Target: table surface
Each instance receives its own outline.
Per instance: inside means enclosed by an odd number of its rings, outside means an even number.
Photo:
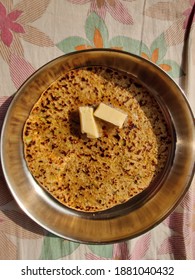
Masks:
[[[195,111],[195,33],[194,22],[195,0],[147,0],[55,0],[0,0],[0,128],[7,110],[14,94],[21,85],[33,72],[46,63],[55,58],[69,52],[92,48],[113,48],[133,53],[148,59],[157,64],[177,82],[185,92],[193,111]],[[27,260],[38,259],[125,259],[195,259],[195,179],[191,185],[189,190],[182,201],[173,212],[166,219],[153,229],[142,235],[129,241],[106,245],[98,245],[75,243],[53,235],[35,223],[19,208],[8,189],[1,168],[0,170],[0,259],[23,259]]]

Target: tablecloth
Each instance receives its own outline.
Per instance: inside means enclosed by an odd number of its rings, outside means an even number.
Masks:
[[[185,93],[194,112],[195,108],[195,15],[195,0],[70,0],[0,0],[0,124],[1,128],[7,110],[14,94],[24,81],[37,69],[49,61],[66,53],[83,49],[98,48],[112,48],[122,50],[136,54],[154,62],[170,75],[181,87]],[[34,222],[21,210],[13,198],[6,184],[2,171],[0,169],[0,259],[23,260],[71,259],[75,260],[90,259],[100,260],[111,259],[141,260],[146,259],[154,260],[187,259],[195,259],[195,181],[193,181],[187,193],[182,201],[168,217],[156,227],[142,235],[131,240],[114,244],[103,245],[85,244],[69,241],[50,233]]]

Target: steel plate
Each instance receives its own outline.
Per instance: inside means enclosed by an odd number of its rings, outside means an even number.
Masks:
[[[86,243],[111,243],[133,238],[142,234],[158,224],[169,215],[182,199],[189,187],[194,173],[195,145],[195,141],[194,120],[192,112],[184,94],[179,86],[162,70],[154,64],[140,57],[125,52],[106,49],[94,49],[90,50],[77,52],[62,56],[52,61],[41,68],[32,75],[20,88],[14,98],[7,112],[2,130],[1,147],[1,157],[3,170],[7,184],[16,201],[26,214],[41,226],[57,235],[70,240]],[[160,102],[168,119],[173,135],[174,149],[168,162],[166,171],[155,192],[142,196],[142,199],[137,199],[133,206],[127,205],[124,207],[115,208],[114,212],[110,211],[100,214],[94,214],[86,215],[83,213],[71,210],[65,207],[56,201],[35,182],[28,169],[24,160],[22,134],[24,124],[34,104],[46,88],[61,75],[68,70],[91,65],[101,65],[110,67],[127,72],[135,77],[149,89],[152,93]]]

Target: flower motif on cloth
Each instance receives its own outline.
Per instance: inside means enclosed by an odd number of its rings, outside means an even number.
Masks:
[[[12,32],[21,33],[25,33],[25,31],[23,27],[18,23],[16,21],[20,15],[21,15],[22,11],[16,10],[13,11],[8,14],[7,13],[5,6],[0,2],[0,29],[1,35],[0,33],[1,39],[6,46],[10,47],[11,44],[13,40],[13,36]]]
[[[181,43],[185,40],[185,36],[186,30],[188,27],[190,29],[195,19],[194,12],[195,14],[195,0],[174,0],[170,1],[170,0],[164,2],[160,1],[150,6],[146,9],[145,14],[147,16],[167,22],[170,22],[170,26],[164,31],[166,41],[168,46],[176,45]]]
[[[24,51],[22,43],[22,40],[26,41],[29,43],[44,47],[48,47],[55,46],[49,36],[30,24],[42,16],[46,9],[50,1],[50,0],[37,1],[39,0],[32,1],[30,0],[25,0],[21,1],[14,5],[13,0],[0,0],[0,55],[9,65],[11,55],[14,54],[20,57],[24,57]]]
[[[170,59],[166,59],[167,49],[168,49],[167,46],[165,39],[164,33],[161,34],[161,35],[154,40],[149,48],[144,44],[142,44],[142,47],[140,55],[145,58],[151,61],[156,64],[167,73],[174,78],[176,78],[180,77],[184,74],[182,70],[179,66],[175,61]]]
[[[90,6],[89,13],[94,12],[100,17],[103,19],[105,19],[107,11],[116,21],[118,21],[124,24],[133,24],[133,19],[131,15],[129,13],[127,8],[123,5],[122,1],[116,0],[67,0],[75,4],[81,4],[79,5],[85,4],[90,2]],[[125,0],[129,2],[135,1],[136,0]]]
[[[164,33],[157,37],[152,43],[149,48],[144,42],[125,36],[116,36],[109,39],[109,31],[103,19],[95,13],[91,13],[87,18],[85,24],[85,30],[86,38],[78,36],[71,36],[64,39],[56,45],[57,47],[65,53],[68,53],[72,51],[77,51],[86,49],[97,48],[109,48],[126,51],[143,57],[151,61],[156,64],[174,78],[178,78],[182,76],[183,72],[177,62],[166,57],[168,48]]]
[[[51,0],[38,1],[34,1],[26,0],[18,2],[14,7],[13,0],[1,1],[0,2],[0,49],[0,54],[7,63],[9,63],[10,57],[13,53],[20,57],[24,57],[24,51],[21,40],[23,40],[35,45],[48,47],[54,45],[51,39],[45,34],[39,30],[35,27],[31,26],[30,23],[40,18],[45,11],[50,1]]]
[[[133,243],[134,243],[132,250],[128,247],[128,242],[122,242],[113,244],[101,245],[87,245],[86,251],[83,255],[84,259],[91,260],[109,260],[113,259],[122,260],[134,260],[145,259],[151,244],[151,231],[139,237],[135,238]],[[77,253],[80,248],[82,244],[69,241],[50,233],[48,233],[44,238],[41,252],[40,259],[67,259]],[[55,250],[52,249],[55,248]]]
[[[54,44],[47,34],[41,31],[37,28],[31,25],[31,23],[40,18],[45,12],[50,0],[45,0],[41,1],[35,0],[34,1],[28,0],[19,1],[15,6],[13,0],[0,0],[0,58],[2,57],[5,62],[9,65],[10,74],[14,85],[17,89],[35,70],[34,67],[26,59],[24,53],[24,46],[23,42],[25,41],[31,44],[42,47],[53,47]]]
[[[77,36],[72,36],[64,39],[60,42],[56,46],[65,53],[67,53],[73,51],[77,51],[85,49],[98,48],[105,48],[110,47],[109,36],[108,30],[104,20],[95,13],[91,13],[87,18],[85,24],[85,28],[86,38],[81,37]]]

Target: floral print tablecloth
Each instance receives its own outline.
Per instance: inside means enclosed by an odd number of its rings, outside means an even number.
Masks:
[[[193,110],[195,111],[195,8],[195,0],[66,0],[0,0],[0,128],[7,110],[14,94],[23,82],[37,69],[49,61],[63,54],[84,49],[97,48],[112,48],[122,50],[136,54],[152,61],[158,65],[172,77],[184,90]],[[17,205],[7,187],[1,169],[0,172],[0,259],[80,259],[195,259],[195,182],[193,181],[190,188],[185,197],[170,216],[155,228],[141,236],[125,242],[106,245],[89,245],[72,242],[58,237],[48,232],[33,222]]]

